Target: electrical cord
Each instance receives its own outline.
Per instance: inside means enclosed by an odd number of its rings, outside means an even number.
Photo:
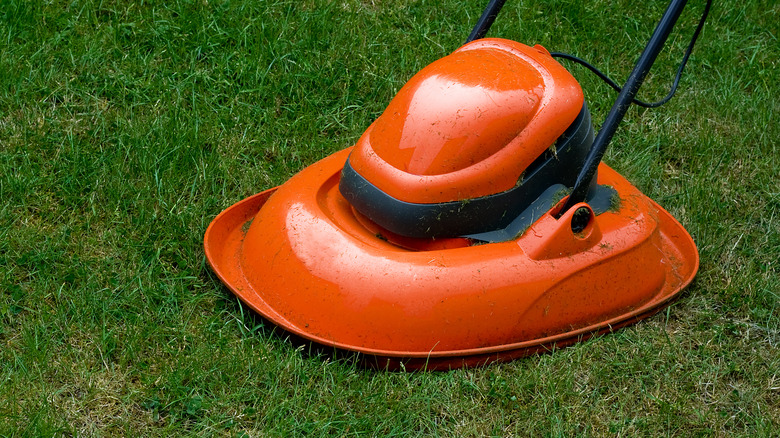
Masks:
[[[677,89],[684,68],[691,54],[696,41],[703,27],[709,12],[712,0],[707,0],[707,2],[701,18],[689,44],[687,48],[682,61],[678,68],[672,87],[666,97],[656,102],[647,102],[637,99],[633,99],[632,103],[645,108],[656,108],[668,102],[674,95]],[[572,61],[586,67],[594,73],[617,92],[621,92],[621,87],[616,84],[613,80],[594,66],[586,61],[573,55],[560,52],[551,52],[551,56]]]

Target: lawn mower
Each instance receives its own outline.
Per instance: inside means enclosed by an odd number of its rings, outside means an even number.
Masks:
[[[366,130],[356,144],[307,167],[284,184],[242,200],[218,215],[205,232],[205,255],[222,282],[249,307],[283,330],[336,351],[356,352],[364,364],[387,369],[452,369],[508,360],[561,347],[632,324],[663,309],[694,279],[700,259],[692,237],[670,214],[600,160],[631,102],[654,107],[670,99],[710,8],[708,2],[667,98],[649,105],[634,97],[686,4],[684,0],[671,1],[625,85],[620,88],[617,100],[597,134],[578,81],[554,58],[571,59],[598,71],[578,58],[500,38],[484,38],[504,1],[491,1],[463,47],[423,68],[402,87],[381,115]]]

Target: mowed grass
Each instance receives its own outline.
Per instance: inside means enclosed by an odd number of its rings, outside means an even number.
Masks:
[[[553,353],[477,369],[435,373],[393,373],[362,369],[350,360],[335,359],[298,344],[241,305],[210,271],[203,255],[202,236],[212,218],[237,200],[281,183],[307,165],[353,143],[401,87],[417,70],[461,45],[484,5],[451,1],[112,1],[0,1],[0,436],[575,436],[776,436],[780,427],[780,279],[779,53],[780,5],[771,1],[717,1],[674,99],[658,110],[631,108],[605,160],[682,221],[699,246],[702,267],[694,282],[668,310],[634,326]],[[626,77],[665,6],[661,2],[553,1],[508,3],[490,34],[585,57],[620,81]],[[639,96],[651,101],[663,97],[704,4],[698,0],[691,3]],[[581,82],[597,124],[603,119],[616,95],[583,68],[566,64]]]

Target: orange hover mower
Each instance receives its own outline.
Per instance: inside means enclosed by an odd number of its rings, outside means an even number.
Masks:
[[[464,46],[420,71],[407,83],[355,145],[311,165],[284,184],[242,200],[218,215],[205,234],[205,253],[216,274],[246,304],[279,327],[316,343],[362,354],[364,361],[378,367],[444,369],[504,361],[574,343],[634,323],[661,310],[691,282],[698,268],[699,257],[693,239],[672,216],[600,160],[621,119],[637,91],[683,9],[686,1],[672,0],[596,138],[579,83],[543,48],[501,39],[482,39],[504,1],[492,1]],[[678,72],[678,78],[709,10],[709,2]],[[581,62],[570,55],[552,54]]]

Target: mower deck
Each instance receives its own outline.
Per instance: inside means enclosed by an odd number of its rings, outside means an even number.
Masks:
[[[216,274],[244,303],[281,328],[316,343],[362,354],[365,362],[375,367],[446,369],[508,360],[565,345],[633,323],[662,309],[693,280],[700,260],[692,238],[673,217],[608,166],[599,165],[598,184],[612,186],[618,193],[611,210],[596,216],[587,204],[578,204],[556,220],[554,208],[513,241],[486,244],[463,238],[427,239],[403,238],[387,233],[354,210],[338,191],[340,173],[352,148],[346,149],[310,166],[283,185],[260,193],[234,204],[214,219],[205,235],[205,253]],[[571,231],[574,214],[587,223],[581,232]]]

